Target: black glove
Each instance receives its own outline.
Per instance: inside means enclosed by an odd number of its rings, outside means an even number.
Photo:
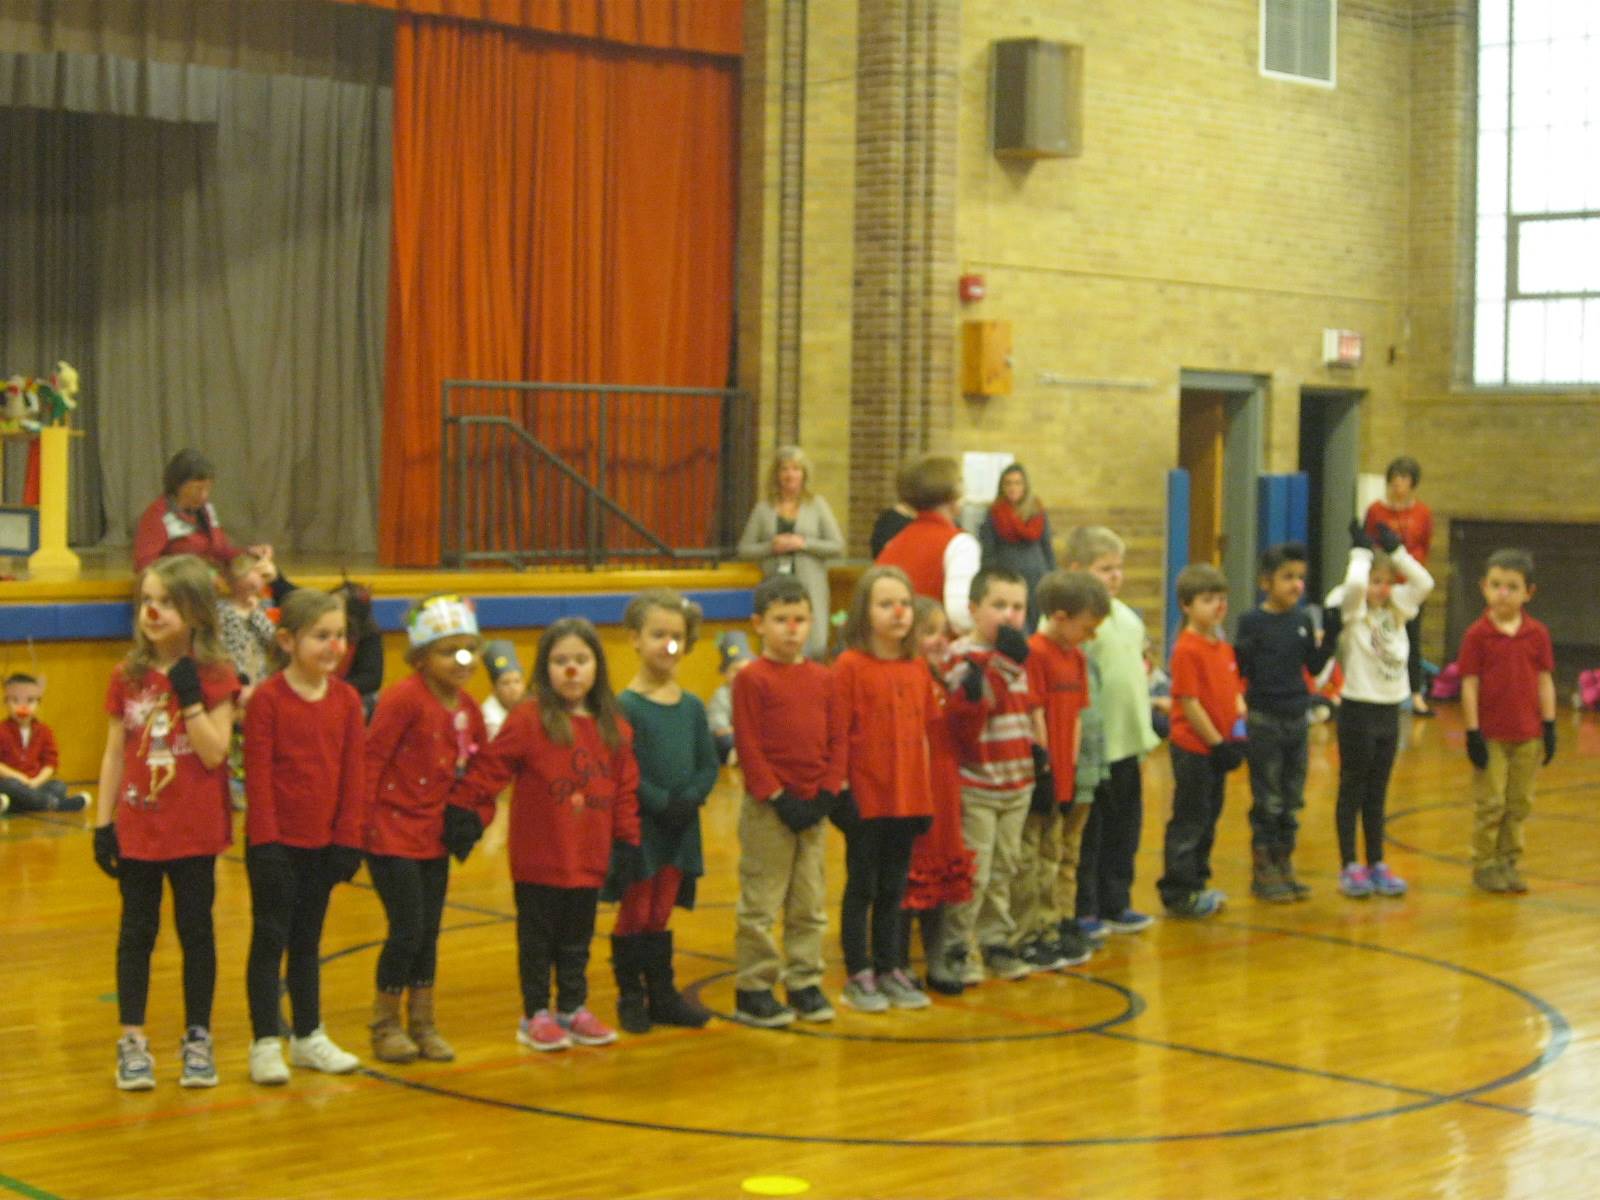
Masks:
[[[448,852],[460,862],[464,862],[483,834],[484,827],[481,818],[472,810],[455,805],[446,804],[441,839]]]
[[[1324,607],[1322,622],[1324,645],[1337,641],[1341,634],[1343,621],[1342,607],[1338,605],[1329,605]]]
[[[983,698],[984,670],[981,664],[969,658],[967,662],[967,671],[959,685],[968,700],[974,703],[980,703]]]
[[[828,815],[836,827],[848,836],[860,826],[862,819],[850,788],[845,788],[839,794]]]
[[[1556,754],[1556,727],[1554,719],[1543,721],[1542,726],[1543,731],[1544,755],[1541,765],[1548,765]]]
[[[1240,743],[1231,741],[1223,741],[1212,747],[1209,754],[1213,770],[1221,774],[1230,773],[1244,762],[1244,749]]]
[[[1059,803],[1059,813],[1064,817],[1070,815],[1075,806],[1075,800],[1071,799]]]
[[[1487,768],[1488,763],[1487,746],[1480,730],[1476,729],[1466,730],[1466,750],[1469,760],[1476,769],[1482,770]]]
[[[915,837],[921,837],[931,830],[934,818],[930,815],[922,815],[914,817],[906,818],[914,832]]]
[[[120,868],[120,848],[115,823],[94,827],[93,834],[93,855],[96,865],[109,877],[118,878]]]
[[[613,885],[624,889],[646,878],[643,855],[640,845],[616,839],[613,843],[608,879]]]
[[[349,883],[359,870],[363,860],[362,852],[355,848],[336,844],[326,847],[324,857],[324,866],[327,877],[333,883]]]
[[[1373,546],[1372,542],[1366,533],[1362,522],[1358,519],[1352,518],[1349,525],[1349,532],[1353,548],[1371,550]]]
[[[800,833],[814,825],[825,815],[821,807],[813,802],[809,802],[785,790],[770,801],[772,808],[784,825],[793,832]]]
[[[1032,746],[1035,780],[1030,807],[1030,813],[1043,816],[1048,814],[1056,802],[1054,777],[1049,755],[1045,748],[1036,744]]]
[[[825,789],[819,789],[812,803],[823,814],[823,818],[830,817],[841,803],[841,794]],[[847,787],[843,794],[848,795]]]
[[[185,656],[176,661],[168,668],[167,675],[170,684],[178,699],[181,710],[203,703],[203,693],[196,664],[191,657]]]
[[[662,824],[674,830],[680,830],[694,821],[698,817],[699,802],[687,796],[675,794],[669,797],[666,808],[661,812],[653,815]]]
[[[1028,658],[1030,650],[1027,635],[1021,630],[1009,625],[1001,625],[996,634],[995,645],[997,652],[1019,665],[1024,664]]]
[[[1376,537],[1383,550],[1388,554],[1392,554],[1402,547],[1402,540],[1396,531],[1384,522],[1376,524]]]

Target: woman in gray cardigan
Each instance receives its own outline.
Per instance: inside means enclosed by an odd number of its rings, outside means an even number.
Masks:
[[[792,573],[805,587],[811,599],[812,625],[806,648],[807,656],[820,659],[826,649],[829,635],[830,593],[826,560],[843,556],[845,539],[827,501],[809,491],[810,462],[798,447],[788,446],[777,450],[768,481],[768,498],[756,503],[739,542],[739,558],[760,561],[764,577]]]

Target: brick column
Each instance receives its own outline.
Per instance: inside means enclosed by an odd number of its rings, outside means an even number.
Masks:
[[[894,499],[894,475],[903,459],[946,441],[951,428],[957,384],[955,355],[957,258],[955,220],[960,0],[860,0],[858,11],[857,117],[851,398],[850,539],[853,552],[864,553],[875,514]]]

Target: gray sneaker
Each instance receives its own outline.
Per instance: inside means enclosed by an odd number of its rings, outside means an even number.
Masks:
[[[900,1009],[923,1009],[931,1006],[931,1000],[924,992],[917,988],[903,971],[897,970],[891,973],[878,976],[876,980],[877,988],[892,1007]]]
[[[984,948],[983,952],[984,966],[988,974],[995,978],[1008,981],[1017,981],[1029,977],[1032,969],[1026,961],[1008,946],[993,946]]]
[[[152,1090],[155,1086],[153,1058],[149,1052],[146,1038],[142,1034],[126,1033],[117,1042],[117,1059],[116,1084],[119,1089],[131,1091]]]
[[[842,1002],[860,1012],[875,1014],[887,1012],[890,1007],[890,1000],[880,988],[872,970],[865,970],[850,977],[841,992]]]
[[[218,1080],[211,1037],[208,1030],[201,1027],[190,1027],[181,1044],[182,1066],[179,1083],[184,1088],[207,1088],[217,1086]]]

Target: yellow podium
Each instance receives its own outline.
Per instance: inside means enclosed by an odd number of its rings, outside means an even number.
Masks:
[[[53,425],[40,429],[40,483],[38,549],[28,558],[28,572],[33,579],[58,580],[76,578],[80,571],[80,559],[68,546],[68,446],[72,430],[65,426]]]

